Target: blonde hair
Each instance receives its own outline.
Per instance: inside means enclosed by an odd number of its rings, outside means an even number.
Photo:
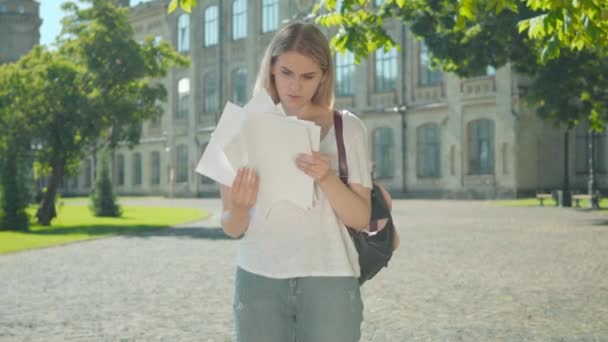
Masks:
[[[335,71],[329,43],[326,36],[313,24],[301,23],[294,23],[284,27],[278,31],[268,47],[261,62],[259,71],[254,88],[256,92],[262,89],[266,89],[268,93],[276,104],[280,102],[274,78],[272,74],[272,67],[280,55],[287,52],[297,52],[313,59],[320,67],[323,73],[324,78],[319,85],[311,100],[313,104],[324,106],[332,108],[334,103]]]

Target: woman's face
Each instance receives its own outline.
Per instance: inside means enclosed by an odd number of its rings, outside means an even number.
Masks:
[[[323,78],[323,73],[318,63],[311,58],[297,52],[287,52],[278,56],[272,68],[272,74],[274,77],[277,90],[280,101],[287,114],[301,116],[311,104],[311,100]]]

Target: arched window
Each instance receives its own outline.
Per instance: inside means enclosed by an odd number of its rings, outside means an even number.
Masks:
[[[180,52],[189,52],[190,29],[189,20],[190,18],[188,14],[184,13],[178,17],[177,24],[178,37],[177,46],[177,50]]]
[[[424,86],[429,86],[436,85],[442,82],[443,78],[443,73],[438,69],[431,69],[431,55],[429,50],[427,46],[424,42],[420,42],[419,65],[419,85]]]
[[[420,126],[417,130],[417,173],[419,177],[440,177],[440,132],[438,124],[428,123]]]
[[[247,36],[247,0],[234,0],[232,6],[233,19],[232,26],[232,36],[233,40],[244,38]]]
[[[150,162],[151,166],[150,179],[150,184],[153,185],[159,185],[161,176],[160,175],[160,152],[156,151],[154,151],[150,153]]]
[[[382,127],[374,130],[373,135],[373,150],[374,172],[375,178],[381,179],[392,178],[394,175],[394,146],[393,129],[388,127]]]
[[[494,121],[489,119],[480,119],[469,122],[468,127],[468,148],[469,174],[475,175],[488,174],[494,174],[495,164],[495,153],[494,148],[495,144]]]
[[[385,52],[382,48],[375,51],[375,92],[384,92],[396,89],[397,69],[397,51],[394,47],[387,52]]]
[[[244,68],[238,68],[232,72],[232,88],[233,92],[232,97],[234,103],[241,105],[245,104],[247,100],[247,70]]]
[[[204,112],[214,112],[218,111],[219,107],[218,90],[218,86],[217,71],[210,71],[205,74],[203,78],[204,98]]]
[[[189,113],[189,104],[190,98],[189,100],[190,90],[190,82],[189,78],[183,78],[178,81],[178,109],[176,114],[176,118],[181,119],[187,118]]]
[[[132,162],[133,166],[132,171],[132,184],[135,185],[141,185],[142,183],[142,157],[141,153],[137,152],[133,154],[133,158]]]
[[[176,151],[176,158],[177,162],[176,169],[176,176],[175,181],[178,183],[188,183],[188,150],[186,144],[182,144],[177,146]]]
[[[355,72],[354,54],[348,50],[346,53],[336,53],[336,96],[350,96],[354,94],[354,70]]]
[[[278,27],[278,0],[263,0],[262,5],[262,32],[264,33],[276,30]]]
[[[204,26],[205,30],[204,35],[204,46],[206,47],[216,45],[218,42],[218,6],[214,5],[207,8],[204,13]]]

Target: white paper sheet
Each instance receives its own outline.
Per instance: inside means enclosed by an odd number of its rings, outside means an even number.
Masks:
[[[236,173],[223,151],[214,141],[210,141],[207,146],[195,170],[195,171],[208,177],[224,185],[231,186],[236,175]]]
[[[244,123],[243,134],[247,148],[249,166],[256,169],[260,178],[260,189],[257,200],[257,207],[264,211],[269,209],[276,201],[289,201],[303,208],[312,208],[313,194],[313,179],[297,168],[295,161],[298,153],[311,153],[309,125],[298,122],[274,115],[256,115]]]
[[[195,171],[227,186],[232,186],[238,168],[246,166],[255,168],[260,178],[260,188],[256,204],[257,208],[266,211],[277,201],[289,201],[303,208],[312,208],[314,188],[313,179],[298,169],[294,161],[299,153],[310,153],[319,149],[320,139],[320,127],[313,123],[286,116],[281,105],[275,105],[269,95],[265,91],[255,95],[244,108],[240,107],[228,102]]]

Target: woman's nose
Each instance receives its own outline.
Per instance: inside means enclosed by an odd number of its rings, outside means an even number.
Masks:
[[[301,83],[300,82],[297,78],[293,78],[295,79],[290,80],[289,86],[290,90],[300,90]]]

